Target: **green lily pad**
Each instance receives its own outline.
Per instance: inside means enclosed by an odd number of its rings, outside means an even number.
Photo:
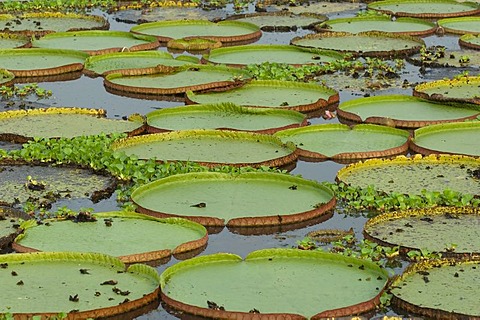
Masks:
[[[26,49],[6,49],[0,50],[0,65],[11,72],[17,77],[32,77],[49,76],[70,73],[82,70],[84,62],[88,56],[86,53],[74,50],[45,49],[31,48]]]
[[[144,129],[143,124],[143,119],[137,115],[132,115],[129,120],[121,120],[107,119],[105,110],[100,109],[64,108],[39,108],[37,109],[16,110],[0,112],[0,140],[12,141],[23,143],[36,137],[55,138],[71,138],[80,136],[104,134],[123,133],[127,133],[131,135],[142,133]]]
[[[208,226],[249,227],[259,227],[277,225],[286,225],[316,218],[325,214],[335,205],[334,194],[327,188],[316,182],[285,174],[273,173],[245,173],[237,175],[203,172],[177,175],[158,180],[135,189],[132,194],[132,200],[137,205],[140,212],[156,216],[175,216],[184,217]]]
[[[436,22],[441,27],[447,32],[457,34],[480,34],[480,17],[458,17],[460,18],[455,18],[441,19]]]
[[[249,43],[258,40],[261,36],[260,28],[256,25],[248,22],[232,21],[221,21],[216,23],[205,20],[168,20],[166,21],[159,21],[140,24],[131,28],[130,31],[134,33],[152,35],[156,36],[160,41],[165,43],[172,39],[193,38],[197,37],[214,39],[224,43]]]
[[[254,80],[238,88],[220,92],[197,93],[189,91],[186,94],[186,102],[190,104],[192,103],[209,104],[219,102],[230,102],[238,105],[256,107],[265,107],[281,109],[288,109],[303,112],[312,112],[330,106],[336,105],[339,101],[339,95],[337,91],[319,84],[284,81],[268,80]]]
[[[136,51],[157,49],[160,45],[156,37],[145,35],[135,35],[129,32],[119,31],[91,30],[81,31],[59,32],[48,34],[40,38],[32,40],[32,46],[39,48],[61,49],[80,50],[93,55],[124,51]]]
[[[183,106],[158,110],[152,112],[146,115],[148,132],[153,133],[177,130],[206,129],[215,129],[247,131],[261,133],[272,133],[284,129],[302,126],[307,124],[306,118],[303,114],[289,110],[283,110],[259,108],[250,108],[238,106],[230,103],[224,103],[220,104]]]
[[[477,50],[480,50],[480,34],[475,35],[473,34],[466,34],[462,36],[461,36],[459,40],[459,42],[460,46]]]
[[[291,2],[287,0],[257,0],[257,7],[262,8],[266,8],[273,10],[280,10],[287,11],[297,14],[307,13],[320,14],[329,14],[340,13],[344,14],[352,12],[357,12],[362,9],[363,3],[345,2],[309,2],[305,5],[292,6]]]
[[[225,64],[230,66],[241,67],[251,64],[260,64],[265,62],[280,63],[284,63],[296,66],[307,64],[319,64],[332,62],[343,58],[343,55],[333,51],[311,50],[288,45],[278,45],[264,44],[262,45],[250,45],[221,48],[211,50],[209,54],[204,56],[202,60],[206,62],[218,64]]]
[[[339,105],[337,112],[340,121],[348,124],[353,123],[368,123],[388,125],[403,128],[414,129],[428,125],[449,122],[463,121],[469,119],[475,119],[480,113],[480,109],[473,106],[472,104],[471,109],[464,105],[454,105],[446,103],[440,103],[404,95],[386,95],[355,99],[344,102]]]
[[[122,92],[138,94],[157,95],[165,95],[182,94],[189,90],[196,91],[220,88],[226,89],[230,87],[236,87],[242,85],[250,76],[247,72],[234,68],[229,68],[222,66],[216,66],[196,65],[198,66],[185,65],[172,72],[159,72],[151,74],[135,76],[125,76],[119,73],[110,74],[105,77],[104,84],[109,92],[122,94]]]
[[[397,193],[413,195],[421,195],[424,190],[429,191],[442,192],[447,189],[461,193],[466,194],[480,195],[480,184],[479,180],[474,173],[480,166],[480,159],[457,155],[432,155],[423,157],[419,155],[412,157],[399,156],[394,159],[372,159],[350,165],[339,170],[337,174],[337,180],[356,187],[366,188],[369,186],[373,186],[378,190],[388,193],[397,192]]]
[[[479,257],[473,258],[461,260],[455,259],[428,260],[411,265],[404,271],[402,275],[394,279],[391,284],[392,302],[397,308],[432,319],[444,319],[448,317],[459,318],[470,318],[472,319],[480,317],[480,306],[478,302],[477,289],[478,275],[480,267]]]
[[[480,212],[479,208],[467,207],[460,208],[454,207],[435,207],[435,208],[401,211],[393,213],[388,213],[380,215],[368,220],[364,227],[364,233],[370,239],[382,245],[395,246],[399,246],[403,249],[410,250],[427,250],[431,252],[439,252],[444,256],[476,254],[480,253],[480,230],[471,227],[480,224]]]
[[[325,32],[317,34],[311,34],[301,37],[296,37],[291,40],[292,44],[300,47],[321,49],[326,50],[333,50],[344,53],[352,53],[360,56],[392,58],[402,56],[407,56],[419,52],[424,43],[421,39],[415,37],[404,35],[399,35],[386,32],[374,31],[367,31],[354,34],[346,32]]]
[[[329,159],[338,160],[350,160],[397,155],[406,153],[408,149],[409,134],[407,131],[381,126],[364,124],[351,127],[341,124],[321,124],[279,131],[274,135],[284,142],[291,141],[298,147],[297,152],[303,159],[310,160],[325,160]]]
[[[32,218],[24,212],[20,210],[9,207],[4,206],[0,206],[0,249],[2,249],[9,245],[14,239],[22,230],[20,226],[22,220],[28,220]]]
[[[357,17],[333,19],[327,21],[316,26],[316,30],[324,32],[344,32],[355,33],[371,31],[378,31],[415,36],[425,36],[434,34],[437,28],[435,23],[420,19],[412,18],[400,18],[393,20],[389,17],[383,16],[367,16],[363,17]]]
[[[476,139],[480,133],[480,122],[476,121],[471,122],[438,124],[422,128],[415,130],[411,147],[415,152],[423,154],[439,153],[458,154],[480,157],[480,145]]]
[[[162,300],[171,306],[188,313],[215,318],[225,318],[242,317],[246,319],[256,317],[250,313],[258,311],[262,315],[274,318],[297,319],[314,319],[348,316],[374,309],[388,278],[387,273],[372,262],[345,256],[317,251],[304,251],[292,249],[265,249],[249,253],[244,261],[238,254],[218,253],[181,262],[166,269],[161,275],[161,288]],[[322,285],[316,285],[318,280]]]
[[[11,49],[16,48],[27,47],[30,43],[30,38],[26,36],[8,33],[5,33],[1,32],[0,35],[0,49]]]
[[[222,42],[214,39],[206,38],[197,38],[193,37],[195,38],[191,38],[173,39],[169,40],[166,45],[169,50],[175,52],[181,52],[186,51],[191,52],[194,54],[204,53],[222,46]]]
[[[135,52],[123,52],[91,56],[86,59],[85,63],[84,72],[88,75],[96,76],[99,75],[105,75],[118,72],[123,74],[132,75],[144,73],[147,73],[151,70],[158,70],[160,66],[165,67],[165,70],[173,70],[177,67],[190,64],[195,64],[199,63],[199,59],[191,56],[179,56],[174,58],[171,54],[161,51],[137,51]]]
[[[479,89],[480,83],[480,76],[468,76],[455,79],[439,80],[437,81],[427,82],[419,84],[413,89],[413,95],[426,99],[440,101],[450,101],[465,102],[477,104],[480,104],[480,93]]]
[[[117,151],[122,151],[130,155],[135,154],[141,159],[155,158],[159,161],[185,161],[198,162],[205,165],[214,166],[221,164],[227,164],[235,166],[243,166],[248,165],[257,167],[262,165],[281,166],[296,161],[295,146],[291,144],[283,144],[279,139],[266,135],[235,131],[205,130],[184,130],[172,132],[133,137],[114,142],[111,147]]]
[[[40,252],[24,254],[9,254],[0,256],[0,279],[4,289],[0,294],[0,313],[10,313],[14,316],[30,318],[34,315],[54,316],[65,311],[70,317],[87,318],[93,318],[118,315],[157,301],[159,290],[159,277],[155,269],[143,264],[133,265],[127,268],[120,260],[106,255],[96,253],[52,252]]]
[[[376,1],[368,4],[368,9],[375,10],[384,13],[401,17],[403,16],[423,18],[442,18],[475,15],[480,13],[480,6],[476,3],[467,1],[463,2],[451,0],[419,0],[387,0],[383,1]]]
[[[4,86],[8,86],[12,84],[13,80],[15,77],[15,75],[11,72],[5,69],[0,69],[0,85]]]
[[[71,220],[51,220],[43,221],[43,224],[28,228],[19,236],[15,239],[14,248],[17,252],[48,251],[53,252],[69,251],[82,252],[88,252],[93,251],[116,256],[125,263],[156,261],[169,257],[173,254],[178,254],[199,249],[205,246],[208,238],[206,229],[201,225],[187,220],[176,218],[160,219],[131,212],[116,211],[91,214],[97,221],[89,222],[75,222]],[[76,241],[59,241],[59,239],[66,239],[73,237]]]

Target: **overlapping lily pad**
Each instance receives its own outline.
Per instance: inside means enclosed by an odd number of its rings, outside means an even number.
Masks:
[[[442,253],[442,256],[459,256],[480,253],[480,230],[471,227],[479,224],[480,220],[480,212],[479,208],[467,207],[436,207],[427,209],[409,210],[383,214],[368,220],[364,227],[364,233],[370,239],[382,245],[395,246],[399,246],[403,249],[408,250],[425,250]]]
[[[62,49],[79,50],[89,53],[91,55],[95,55],[115,52],[128,51],[136,51],[156,49],[161,45],[155,37],[146,35],[136,35],[129,32],[119,31],[89,30],[84,31],[59,32],[48,34],[38,39],[32,39],[32,46],[38,48]]]
[[[273,109],[241,107],[231,103],[222,103],[220,104],[182,106],[174,108],[170,108],[154,111],[146,115],[148,132],[153,133],[177,130],[208,129],[236,130],[263,133],[272,133],[284,129],[302,126],[307,124],[306,118],[303,114],[289,110],[281,110]]]
[[[348,161],[367,158],[378,157],[383,157],[407,153],[408,147],[409,133],[402,130],[377,125],[363,124],[352,127],[341,124],[321,124],[279,131],[274,135],[285,142],[290,141],[297,145],[297,152],[303,159],[307,160],[320,161],[330,159],[341,161]]]
[[[266,80],[254,80],[239,88],[220,92],[202,93],[196,93],[188,91],[186,94],[186,102],[190,104],[192,103],[209,104],[219,102],[230,102],[238,105],[256,107],[264,107],[294,110],[307,113],[338,104],[339,100],[339,95],[337,91],[322,85],[310,83],[303,83],[286,81]]]
[[[447,32],[457,34],[480,34],[480,17],[461,17],[457,18],[453,18],[441,19],[437,22],[439,26],[443,28]]]
[[[0,35],[0,49],[9,49],[26,47],[30,46],[30,38],[26,36],[1,32]]]
[[[480,167],[480,159],[457,155],[433,155],[422,157],[420,154],[413,157],[408,157],[400,156],[394,159],[372,159],[350,165],[339,170],[337,174],[337,180],[353,186],[364,188],[372,186],[381,191],[388,193],[394,192],[412,195],[418,195],[422,194],[423,190],[441,192],[448,189],[449,190],[466,194],[480,195],[480,185],[477,173]]]
[[[29,227],[19,236],[15,240],[13,247],[18,252],[29,252],[40,251],[59,252],[64,251],[87,252],[93,251],[116,256],[125,263],[157,261],[168,258],[172,255],[183,254],[204,248],[208,238],[206,229],[201,225],[184,219],[174,218],[160,219],[132,212],[117,211],[91,214],[97,220],[89,222],[78,222],[68,219],[45,220],[41,225]],[[58,241],[74,237],[75,241]]]
[[[225,89],[241,86],[250,76],[247,72],[234,68],[229,68],[222,66],[210,66],[202,65],[194,66],[186,65],[172,72],[159,72],[151,74],[135,76],[125,76],[120,73],[113,73],[106,76],[104,82],[105,87],[111,92],[120,94],[125,93],[156,95],[167,95],[182,94],[189,90],[197,91],[221,88]]]
[[[480,13],[480,8],[478,3],[466,1],[444,0],[400,0],[385,0],[383,1],[376,1],[368,4],[368,9],[374,10],[391,15],[402,17],[435,18],[439,18],[456,17],[474,15]]]
[[[179,56],[174,58],[171,54],[161,51],[138,51],[134,52],[122,52],[91,56],[86,59],[83,72],[91,76],[105,75],[118,72],[124,75],[132,75],[148,73],[161,70],[172,71],[177,67],[189,64],[194,64],[199,63],[199,59],[192,56]]]
[[[212,49],[218,48],[222,46],[222,42],[214,39],[208,38],[201,38],[191,37],[193,38],[186,37],[188,38],[176,39],[172,39],[168,41],[166,45],[169,50],[173,52],[181,52],[185,51],[190,52],[194,54],[206,53]]]
[[[419,52],[424,43],[421,39],[415,37],[404,35],[399,35],[386,32],[374,31],[367,31],[353,34],[348,32],[325,32],[318,34],[311,34],[301,37],[296,37],[291,40],[291,43],[297,46],[307,48],[313,48],[327,50],[333,50],[344,53],[350,53],[361,56],[391,58],[410,55]]]
[[[76,72],[82,70],[83,66],[88,54],[80,51],[74,50],[46,49],[42,48],[27,48],[23,49],[8,49],[0,50],[0,65],[11,72],[17,77],[35,77],[52,76]]]
[[[183,130],[173,132],[152,134],[148,135],[133,137],[117,141],[112,144],[113,150],[122,151],[128,154],[135,154],[141,159],[155,158],[159,161],[185,161],[197,162],[209,166],[214,166],[222,164],[227,164],[235,166],[282,166],[296,161],[295,146],[291,144],[284,144],[277,138],[267,135],[244,132],[213,130]]]
[[[467,76],[454,79],[440,80],[418,84],[413,91],[413,95],[416,96],[431,100],[442,101],[454,101],[480,104],[480,93],[479,89],[480,83],[480,76]]]
[[[478,257],[463,260],[453,259],[428,260],[413,264],[406,269],[401,276],[394,279],[391,284],[392,304],[408,312],[423,316],[430,319],[463,318],[474,319],[480,317],[480,306],[478,303],[477,288],[478,275],[480,267],[480,261]]]
[[[480,50],[480,34],[475,35],[473,34],[466,34],[462,36],[461,36],[459,40],[459,42],[460,46],[477,50]]]
[[[473,122],[453,123],[439,124],[426,127],[415,130],[411,147],[415,152],[423,154],[441,153],[450,154],[459,154],[480,157],[480,145],[477,140],[480,133],[480,121],[471,121]]]
[[[251,227],[260,227],[276,225],[287,225],[313,219],[325,214],[335,206],[334,194],[327,188],[316,182],[285,174],[253,172],[234,175],[222,173],[201,172],[177,175],[158,180],[138,188],[132,193],[132,199],[137,206],[139,211],[155,216],[175,216],[184,217],[200,223],[206,226]]]
[[[71,138],[79,136],[94,135],[98,134],[127,133],[131,135],[142,133],[144,129],[143,117],[136,115],[132,115],[129,120],[121,120],[107,119],[105,110],[99,109],[69,108],[39,108],[37,109],[16,110],[0,112],[0,140],[13,141],[19,143],[23,143],[36,137],[55,138]]]
[[[216,40],[226,44],[250,43],[258,40],[261,36],[260,28],[256,25],[248,22],[232,21],[223,21],[216,23],[205,20],[167,20],[165,21],[159,21],[140,24],[131,28],[131,32],[140,34],[153,35],[157,37],[159,41],[165,43],[172,39],[193,38],[208,38]]]
[[[127,268],[119,259],[98,253],[50,252],[40,252],[36,253],[0,255],[0,280],[4,289],[0,293],[0,313],[8,313],[20,318],[30,318],[34,315],[42,315],[46,317],[53,317],[65,311],[71,318],[95,318],[119,315],[158,301],[159,287],[159,277],[155,269],[143,264],[135,264]]]
[[[469,109],[467,105],[442,103],[426,100],[416,97],[401,95],[386,95],[355,99],[341,103],[337,110],[337,114],[341,122],[349,124],[354,123],[369,123],[399,127],[409,129],[414,129],[428,125],[449,122],[464,121],[468,119],[475,119],[480,113],[480,109],[472,105]]]
[[[21,221],[30,219],[31,217],[24,212],[20,210],[5,206],[0,206],[0,249],[4,248],[11,243],[18,234],[22,231],[20,227]]]
[[[319,251],[304,251],[292,249],[265,249],[249,253],[244,261],[239,255],[224,253],[220,253],[191,259],[169,267],[161,275],[161,298],[170,306],[188,313],[211,318],[256,319],[265,317],[289,319],[315,319],[351,316],[374,309],[379,302],[379,298],[388,278],[387,273],[372,262]]]
[[[378,31],[415,36],[425,36],[433,34],[436,30],[437,27],[435,23],[420,19],[412,18],[400,18],[393,20],[388,16],[370,16],[333,19],[320,24],[316,25],[315,29],[322,32],[344,32],[355,33],[371,31]]]
[[[243,67],[249,64],[260,64],[266,62],[284,63],[298,66],[306,64],[317,64],[328,63],[343,58],[343,55],[332,51],[306,49],[287,45],[278,45],[265,44],[261,45],[248,45],[214,49],[207,55],[201,59],[205,62],[220,64],[224,64],[237,67]]]
[[[3,86],[8,86],[12,85],[13,80],[15,77],[15,75],[11,72],[5,69],[0,69],[0,84]]]

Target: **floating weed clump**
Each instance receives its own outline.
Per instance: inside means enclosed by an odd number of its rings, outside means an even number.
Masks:
[[[28,96],[32,96],[37,98],[42,99],[48,98],[52,96],[52,91],[39,87],[37,83],[33,83],[20,86],[16,85],[12,86],[0,86],[0,94],[3,99],[8,99],[13,97],[20,98],[24,98]]]

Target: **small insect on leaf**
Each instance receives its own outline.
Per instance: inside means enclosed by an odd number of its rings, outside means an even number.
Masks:
[[[212,301],[207,300],[207,304],[209,309],[218,310],[224,310],[226,309],[222,306],[220,306],[216,303]]]
[[[202,202],[196,204],[194,204],[189,207],[192,207],[204,208],[206,207],[206,203]]]
[[[76,295],[71,296],[73,295],[69,295],[69,301],[76,302],[78,302],[79,301],[78,294],[74,294]]]
[[[21,280],[16,283],[18,285],[24,285],[24,282]]]
[[[114,280],[109,280],[105,281],[99,285],[114,285],[118,284],[118,281]]]
[[[254,308],[250,310],[249,313],[252,313],[259,314],[260,312],[258,309]]]
[[[80,273],[83,274],[90,274],[88,271],[88,269],[79,269]]]
[[[291,190],[297,190],[298,186],[297,188],[297,185],[292,185],[288,188]]]

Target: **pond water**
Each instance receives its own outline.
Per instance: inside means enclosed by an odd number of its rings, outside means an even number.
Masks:
[[[60,106],[91,108],[101,108],[107,110],[107,117],[120,119],[133,113],[147,114],[153,110],[183,105],[183,102],[175,102],[138,99],[110,94],[104,88],[102,78],[91,78],[82,75],[79,79],[68,81],[37,83],[41,87],[53,91],[53,97],[40,102]],[[211,235],[207,246],[201,255],[220,252],[230,252],[243,256],[252,251],[265,248],[288,248],[297,246],[297,242],[303,239],[308,232],[321,229],[342,229],[346,230],[353,228],[358,239],[363,239],[362,231],[366,218],[361,214],[353,216],[343,214],[337,209],[331,218],[321,223],[300,229],[282,232],[280,228],[277,233],[266,235],[252,235],[246,236],[233,233],[226,228],[218,234]],[[343,78],[328,76],[319,78],[340,92],[340,102],[366,95],[375,95],[396,93],[411,94],[411,87],[403,89],[400,84],[405,80],[412,83],[441,79],[445,77],[452,77],[464,71],[455,68],[443,69],[427,69],[425,73],[420,73],[419,68],[407,63],[399,79],[395,80],[395,85],[381,90],[374,86],[369,89],[365,84],[369,79],[361,79],[353,86],[347,88]],[[334,181],[337,171],[345,165],[330,161],[320,162],[309,162],[299,161],[291,173],[295,175],[301,175],[305,178],[320,181]],[[118,206],[114,196],[95,204],[82,201],[59,202],[56,206],[60,207],[66,204],[74,210],[83,207],[90,207],[97,211],[117,210]],[[306,30],[300,30],[296,32],[278,33],[265,33],[257,43],[288,44],[293,37],[313,32]],[[427,45],[443,45],[450,50],[459,50],[458,36],[439,36],[435,35],[424,38]],[[124,21],[128,14],[124,12],[109,15],[99,10],[92,13],[108,16],[111,24],[111,30],[128,31],[134,24],[116,21],[120,16]],[[137,318],[140,319],[177,319],[177,316],[171,315],[161,307]],[[357,11],[351,9],[352,3],[346,3],[347,11],[325,13],[331,18],[348,17],[354,16]],[[337,123],[337,119],[326,120],[322,118],[313,118],[309,120],[312,124],[327,123]],[[168,263],[157,267],[159,273],[178,261],[173,257]],[[219,15],[232,12],[230,8],[218,10]],[[243,13],[254,12],[254,6],[248,6]],[[389,310],[386,314],[395,315],[394,311]],[[365,8],[362,4],[358,8]],[[140,14],[135,11],[134,16]]]

